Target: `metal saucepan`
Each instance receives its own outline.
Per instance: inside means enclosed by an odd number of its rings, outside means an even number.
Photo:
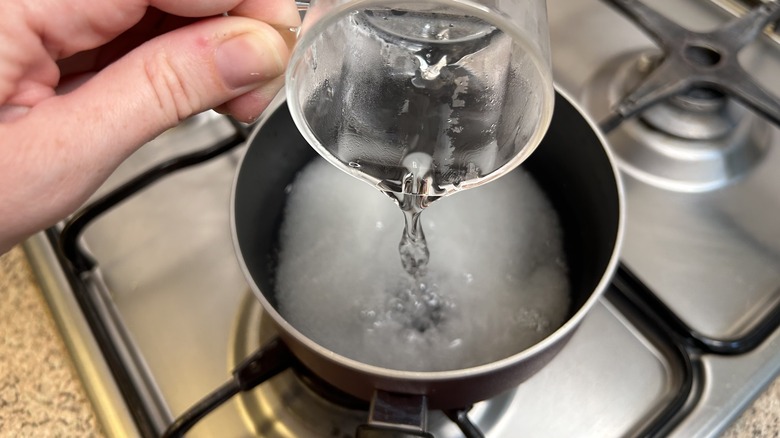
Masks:
[[[568,321],[552,334],[535,345],[510,357],[473,368],[432,372],[405,372],[364,364],[339,355],[317,344],[302,334],[278,313],[274,293],[274,257],[277,251],[277,239],[286,199],[285,188],[293,181],[297,172],[311,160],[320,158],[298,133],[285,104],[273,111],[260,123],[254,132],[236,178],[232,202],[234,240],[242,268],[251,287],[277,328],[281,338],[301,363],[333,386],[362,399],[370,400],[376,391],[426,396],[429,407],[439,409],[460,408],[496,395],[526,380],[548,363],[562,348],[607,286],[616,267],[623,228],[623,195],[616,169],[592,123],[562,94],[557,93],[552,125],[541,145],[522,166],[532,174],[557,210],[563,230],[571,287],[571,306]]]

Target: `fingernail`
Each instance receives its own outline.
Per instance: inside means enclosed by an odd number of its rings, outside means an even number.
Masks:
[[[237,89],[261,83],[281,75],[284,70],[284,63],[280,54],[271,38],[264,38],[263,34],[247,33],[233,37],[222,43],[217,49],[215,56],[216,67],[225,84],[232,89]]]
[[[13,105],[0,105],[0,123],[7,122],[11,122],[20,118],[27,114],[31,108],[25,106]]]

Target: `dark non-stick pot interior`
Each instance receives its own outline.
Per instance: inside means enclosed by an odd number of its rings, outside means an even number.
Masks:
[[[560,217],[564,232],[564,243],[569,265],[572,289],[572,315],[584,304],[597,287],[607,269],[618,238],[620,203],[617,185],[613,169],[600,141],[584,118],[562,97],[558,94],[552,125],[542,144],[522,166],[530,171],[551,200]],[[294,180],[296,173],[312,159],[320,159],[300,135],[289,114],[287,107],[283,104],[260,128],[247,151],[236,181],[234,204],[235,230],[241,256],[252,279],[268,301],[275,306],[273,279],[278,231],[284,209],[286,195],[285,188]]]

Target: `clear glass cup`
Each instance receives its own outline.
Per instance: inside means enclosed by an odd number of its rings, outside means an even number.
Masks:
[[[554,94],[550,63],[545,0],[311,0],[286,74],[287,100],[294,121],[307,141],[331,163],[387,192],[436,198],[490,181],[516,167],[537,148],[552,118]]]

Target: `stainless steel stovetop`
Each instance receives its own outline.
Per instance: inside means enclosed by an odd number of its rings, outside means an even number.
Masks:
[[[780,371],[780,333],[777,329],[780,299],[780,226],[774,216],[780,209],[780,134],[775,127],[765,127],[759,155],[737,176],[712,180],[718,184],[659,187],[641,173],[626,171],[627,229],[620,275],[562,353],[533,379],[502,396],[476,405],[470,415],[489,437],[535,436],[628,436],[635,435],[710,436],[721,432]],[[231,368],[269,336],[259,305],[252,297],[235,258],[229,224],[229,198],[235,170],[243,149],[166,177],[102,215],[85,230],[82,241],[98,264],[79,276],[64,268],[53,245],[58,229],[39,234],[25,244],[105,431],[112,436],[159,433],[178,415],[228,378]],[[601,90],[609,90],[609,67],[654,51],[654,44],[635,25],[598,0],[548,0],[555,79],[599,121],[606,116]],[[249,393],[238,396],[206,417],[192,431],[192,436],[349,436],[366,413],[328,405],[286,372]],[[123,164],[93,199],[100,198],[149,167],[184,152],[198,150],[233,135],[235,127],[214,113],[204,113],[174,128],[140,150]],[[689,28],[702,29],[723,23],[731,15],[709,1],[646,0],[648,4]],[[739,59],[766,89],[780,97],[780,50],[768,35],[746,49]],[[433,414],[430,425],[439,438],[461,436],[454,426]],[[616,129],[607,138],[610,142],[626,134]],[[632,164],[632,156],[619,155],[624,166]],[[681,157],[693,161],[711,151]],[[92,303],[85,311],[82,296]]]

